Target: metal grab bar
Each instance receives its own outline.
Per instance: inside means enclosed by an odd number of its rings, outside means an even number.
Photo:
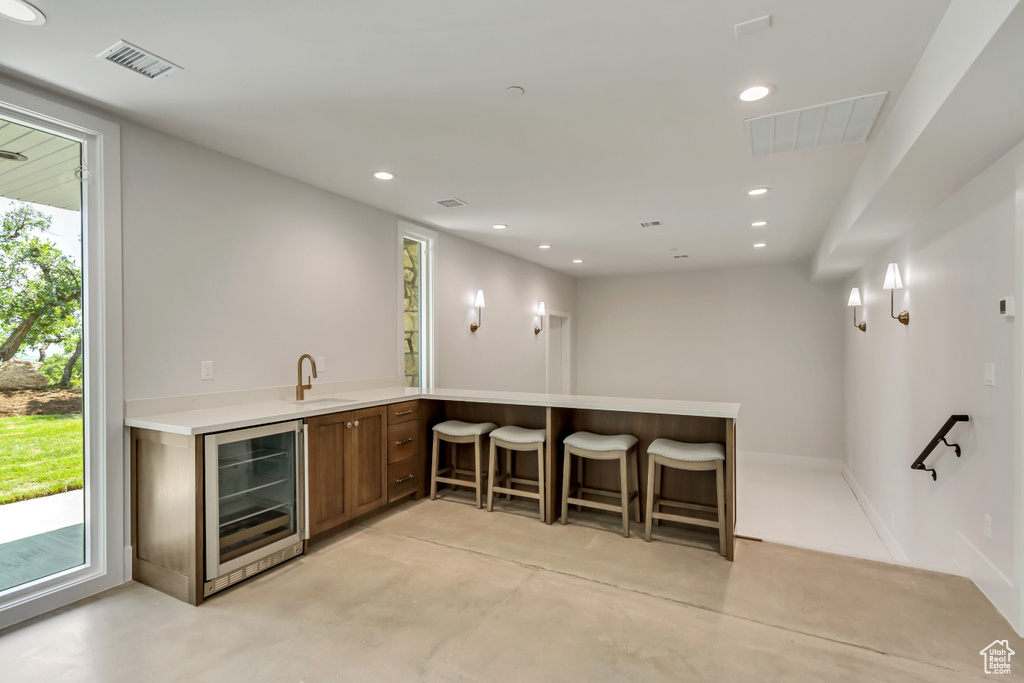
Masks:
[[[945,437],[952,428],[958,422],[968,422],[970,419],[968,415],[952,415],[932,439],[911,466],[911,469],[930,472],[933,480],[937,480],[937,474],[935,469],[926,467],[923,463],[940,442],[949,447],[954,448],[956,456],[960,457],[962,452],[959,444],[946,442]]]

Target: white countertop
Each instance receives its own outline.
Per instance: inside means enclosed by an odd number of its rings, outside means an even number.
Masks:
[[[125,421],[126,426],[192,436],[277,422],[302,419],[314,416],[387,404],[405,400],[424,399],[631,412],[737,419],[740,403],[730,403],[653,399],[624,398],[554,394],[444,389],[421,390],[396,387],[370,389],[318,396],[315,385],[308,393],[308,399],[301,403],[279,400],[212,407],[177,412],[129,417]]]

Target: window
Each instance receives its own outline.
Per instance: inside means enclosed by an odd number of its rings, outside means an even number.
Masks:
[[[406,387],[429,388],[433,386],[432,315],[432,277],[434,245],[436,241],[436,233],[399,220],[400,266],[400,320],[401,342],[400,373]]]

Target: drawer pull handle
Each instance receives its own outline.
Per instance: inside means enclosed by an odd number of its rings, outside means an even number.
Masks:
[[[395,416],[400,416],[404,415],[411,414],[415,411],[411,409],[409,410],[401,411],[395,413]]]
[[[406,475],[395,480],[395,484],[403,482],[414,478],[414,474],[410,473],[411,474]]]
[[[414,438],[410,438],[400,441],[396,441],[395,444],[397,446],[403,445],[407,443],[411,442],[415,440]]]

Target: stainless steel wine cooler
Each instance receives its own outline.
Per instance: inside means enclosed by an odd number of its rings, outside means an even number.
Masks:
[[[204,442],[206,545],[204,595],[209,595],[301,553],[305,527],[303,433],[301,421],[291,422],[207,435]]]

